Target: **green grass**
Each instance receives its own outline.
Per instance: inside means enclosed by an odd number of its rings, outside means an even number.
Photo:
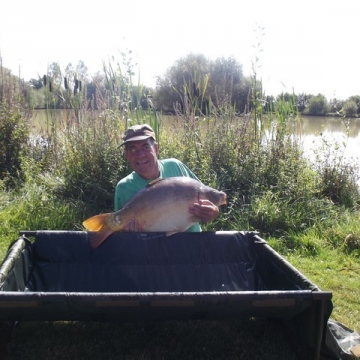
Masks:
[[[360,308],[359,304],[360,294],[360,263],[358,258],[350,255],[345,255],[336,250],[324,251],[321,255],[314,257],[308,257],[291,254],[286,257],[288,261],[321,289],[325,291],[331,291],[333,294],[333,303],[334,307],[331,317],[359,333],[360,333]]]

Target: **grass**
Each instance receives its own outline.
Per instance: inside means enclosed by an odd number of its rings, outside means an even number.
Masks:
[[[286,256],[287,260],[321,289],[325,291],[330,291],[334,294],[332,300],[334,306],[331,317],[359,333],[360,333],[360,322],[359,324],[360,312],[359,302],[360,294],[360,264],[358,258],[348,255],[339,254],[339,250],[329,250],[316,257],[307,257],[294,254]]]

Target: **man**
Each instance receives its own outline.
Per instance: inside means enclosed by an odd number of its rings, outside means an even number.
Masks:
[[[148,124],[143,125],[136,125],[127,129],[123,137],[123,142],[120,146],[125,146],[125,157],[132,168],[133,172],[121,180],[117,184],[115,192],[115,211],[119,210],[130,198],[149,184],[153,180],[160,178],[164,178],[181,176],[193,178],[200,181],[189,168],[177,159],[158,160],[159,149],[153,129]],[[208,200],[200,200],[189,208],[189,213],[195,216],[204,222],[212,221],[219,215],[219,208]],[[131,219],[125,227],[125,231],[135,231],[137,232],[142,230],[135,218]],[[187,231],[197,232],[202,231],[198,222],[191,227]]]

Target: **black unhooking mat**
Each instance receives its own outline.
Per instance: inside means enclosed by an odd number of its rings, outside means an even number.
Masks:
[[[180,233],[167,237],[162,233],[114,233],[97,250],[89,247],[89,233],[77,231],[38,231],[24,233],[12,244],[0,268],[0,321],[33,320],[76,320],[125,321],[175,319],[217,319],[249,317],[265,317],[281,319],[297,337],[314,350],[314,359],[319,359],[321,354],[332,359],[352,359],[351,350],[360,343],[358,335],[342,325],[329,320],[332,311],[331,292],[322,291],[272,249],[256,233],[231,231],[192,233]]]
[[[93,251],[89,246],[87,233],[70,233],[66,236],[44,232],[38,234],[34,246],[35,258],[35,266],[27,286],[28,291],[64,292],[181,292],[232,291],[249,291],[266,290],[257,270],[253,247],[245,235],[230,233],[214,237],[212,232],[205,236],[193,233],[186,236],[178,234],[170,237],[159,234],[140,234],[132,235],[117,233],[108,238],[101,246]],[[291,289],[298,289],[295,284],[291,284]]]

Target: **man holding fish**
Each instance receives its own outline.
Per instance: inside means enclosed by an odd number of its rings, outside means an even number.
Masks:
[[[133,126],[127,129],[123,137],[124,154],[133,171],[117,184],[115,194],[115,213],[102,214],[91,217],[83,222],[84,227],[91,232],[90,239],[90,247],[96,248],[115,231],[138,232],[165,232],[168,237],[177,232],[184,231],[201,232],[199,222],[207,222],[216,218],[219,213],[218,205],[226,204],[226,194],[222,192],[202,184],[192,171],[185,165],[177,159],[158,160],[159,149],[153,129],[147,124]]]
[[[151,181],[160,178],[177,177],[181,176],[188,177],[199,180],[193,172],[185,165],[177,159],[158,160],[159,147],[156,141],[155,133],[149,125],[145,124],[143,125],[136,125],[127,129],[124,135],[122,144],[125,148],[125,157],[131,167],[133,172],[121,180],[117,183],[115,194],[115,212],[123,207],[128,200],[139,191],[146,187]],[[207,222],[215,219],[219,213],[219,208],[208,200],[201,200],[195,203],[189,208],[189,212],[203,222]],[[141,231],[141,228],[134,217],[125,227],[125,231]],[[201,230],[198,222],[187,230],[197,232]]]

